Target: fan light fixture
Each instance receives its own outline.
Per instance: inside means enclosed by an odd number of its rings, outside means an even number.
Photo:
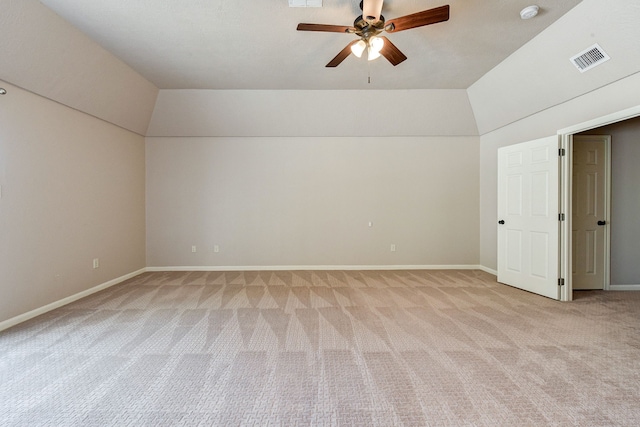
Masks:
[[[365,42],[363,40],[359,40],[358,42],[351,45],[351,50],[354,55],[359,58],[361,57],[364,51],[367,46]]]
[[[376,59],[382,56],[380,52],[384,46],[384,39],[377,37],[372,37],[366,41],[362,39],[355,43],[351,45],[351,51],[356,57],[360,58],[367,48],[368,60],[371,61]]]

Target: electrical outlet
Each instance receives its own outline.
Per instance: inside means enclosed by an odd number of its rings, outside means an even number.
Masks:
[[[194,244],[191,248],[191,252],[194,253],[196,252],[196,247]]]
[[[395,252],[396,250],[396,246],[395,244],[391,244],[390,250],[391,252]]]
[[[218,245],[214,245],[214,253],[219,253],[220,250]]]
[[[94,259],[93,260],[93,268],[95,269],[99,268],[99,260],[100,259],[96,258]]]

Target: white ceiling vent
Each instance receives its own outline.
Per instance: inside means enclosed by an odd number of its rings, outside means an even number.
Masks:
[[[571,58],[570,57],[570,61],[575,65],[578,70],[582,73],[603,63],[609,60],[610,58],[602,49],[597,43]]]
[[[289,7],[322,7],[322,0],[289,0]]]

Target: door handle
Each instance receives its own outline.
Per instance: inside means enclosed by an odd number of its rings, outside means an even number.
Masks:
[[[499,219],[498,224],[503,225],[505,224],[505,221],[504,220],[500,220]]]
[[[598,221],[597,224],[598,226],[602,226],[606,225],[606,221]]]

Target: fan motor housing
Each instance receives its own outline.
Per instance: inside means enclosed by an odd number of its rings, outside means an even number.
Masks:
[[[383,32],[385,28],[385,21],[384,17],[380,14],[380,18],[376,23],[371,23],[365,20],[361,14],[355,20],[353,25],[356,30],[354,33],[366,40]]]

